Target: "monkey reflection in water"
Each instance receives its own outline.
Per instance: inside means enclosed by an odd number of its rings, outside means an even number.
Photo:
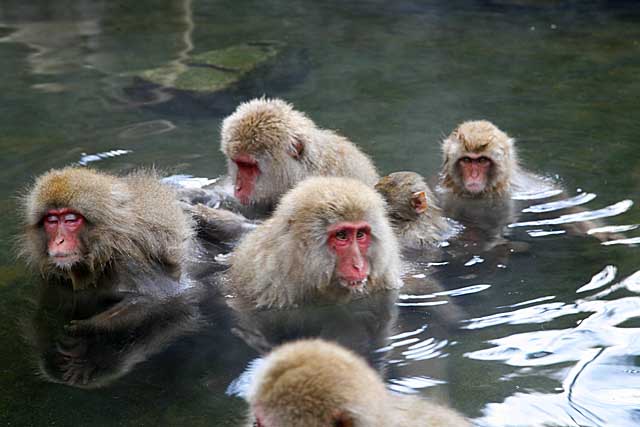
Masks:
[[[38,178],[24,199],[24,233],[22,237],[20,253],[43,278],[41,305],[35,324],[37,340],[43,354],[42,369],[50,380],[89,387],[102,385],[111,377],[124,372],[147,355],[159,350],[173,336],[192,328],[196,316],[193,301],[197,293],[194,283],[183,274],[182,267],[193,248],[193,228],[191,219],[181,209],[172,190],[160,184],[155,173],[140,172],[121,177],[82,168],[67,168],[51,171]],[[143,337],[137,342],[117,342],[129,334]],[[61,301],[62,313],[54,312],[52,302]],[[109,360],[109,353],[118,356]]]

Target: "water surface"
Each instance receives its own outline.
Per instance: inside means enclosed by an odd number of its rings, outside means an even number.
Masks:
[[[632,426],[640,424],[640,288],[639,237],[640,135],[640,7],[632,1],[394,1],[321,2],[305,1],[101,1],[0,1],[1,112],[0,207],[5,222],[0,231],[0,359],[0,421],[13,425],[238,425],[246,409],[243,400],[225,392],[268,346],[304,333],[334,338],[364,354],[380,371],[390,388],[443,400],[485,426]],[[398,300],[377,298],[346,307],[328,307],[292,312],[241,316],[211,302],[200,309],[206,326],[192,332],[158,329],[132,340],[80,343],[108,355],[102,366],[111,375],[105,388],[85,390],[48,382],[38,375],[43,356],[36,350],[55,337],[55,319],[33,322],[36,278],[13,256],[12,239],[18,231],[16,197],[32,178],[51,168],[80,162],[104,170],[120,172],[151,164],[166,172],[213,178],[224,172],[224,159],[218,148],[220,122],[241,101],[263,95],[285,98],[321,125],[344,133],[373,157],[382,174],[404,169],[435,176],[440,164],[439,141],[464,119],[488,119],[516,138],[524,166],[564,186],[562,200],[521,198],[521,213],[506,232],[524,251],[464,251],[454,259],[414,259],[409,265],[407,288]],[[223,92],[199,97],[170,91],[148,91],[132,76],[144,70],[186,62],[190,56],[239,44],[264,41],[280,43],[282,54]],[[603,245],[595,236],[567,234],[565,224],[595,219],[621,236]],[[35,345],[27,345],[22,336],[37,337]],[[158,336],[171,341],[157,346]]]

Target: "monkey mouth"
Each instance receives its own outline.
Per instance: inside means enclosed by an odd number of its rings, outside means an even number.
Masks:
[[[340,282],[342,286],[351,291],[356,292],[362,292],[366,286],[367,280],[367,278],[363,279],[357,280],[350,280],[342,279]]]
[[[56,254],[50,254],[50,258],[52,262],[56,267],[65,269],[70,267],[79,262],[80,258],[79,254],[73,253],[58,253]]]

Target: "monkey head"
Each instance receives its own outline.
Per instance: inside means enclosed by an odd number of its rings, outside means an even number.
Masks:
[[[314,177],[304,181],[293,190],[285,195],[277,211],[284,212],[289,219],[288,223],[291,231],[297,240],[306,244],[306,264],[314,267],[308,271],[321,276],[323,271],[332,271],[331,283],[339,285],[350,291],[362,291],[368,281],[387,280],[388,269],[394,270],[397,257],[397,243],[385,213],[385,202],[374,190],[357,180],[345,178],[323,177]]]
[[[69,278],[69,274],[75,271],[87,272],[94,276],[98,275],[118,257],[129,261],[138,261],[141,266],[150,265],[150,260],[166,260],[170,255],[175,262],[182,251],[191,231],[188,221],[178,206],[172,193],[158,182],[157,175],[142,173],[129,175],[126,179],[88,169],[70,167],[59,170],[52,170],[40,176],[23,200],[25,224],[25,234],[21,242],[20,253],[44,275],[56,274]],[[134,182],[139,193],[133,193],[130,186]],[[150,205],[144,198],[153,199],[156,205]],[[156,212],[157,206],[162,206],[163,212]]]
[[[501,195],[509,190],[512,173],[517,163],[513,139],[488,121],[468,121],[459,125],[444,141],[442,146],[443,154],[442,182],[444,186],[459,195],[470,197],[483,197],[487,195]]]
[[[245,205],[255,203],[274,204],[282,195],[307,175],[305,152],[309,135],[316,129],[314,123],[302,113],[293,109],[292,105],[278,99],[260,98],[241,104],[236,111],[223,121],[221,133],[221,150],[227,158],[229,176],[234,180],[234,195]]]
[[[387,397],[385,387],[374,371],[368,366],[364,360],[339,345],[318,339],[299,341],[283,345],[268,355],[258,370],[248,396],[252,413],[253,426],[262,427],[333,427],[384,426],[387,415],[383,408],[387,407]]]
[[[374,188],[387,200],[389,215],[393,221],[413,221],[424,215],[429,211],[434,211],[440,214],[440,210],[435,201],[435,197],[431,190],[422,177],[415,172],[395,172],[380,179]]]
[[[259,307],[284,307],[315,299],[342,300],[356,293],[399,288],[402,284],[400,277],[401,264],[398,243],[385,212],[386,204],[380,195],[359,180],[341,177],[311,177],[301,182],[283,196],[271,218],[246,235],[233,253],[229,272],[230,280],[238,293],[246,296]]]

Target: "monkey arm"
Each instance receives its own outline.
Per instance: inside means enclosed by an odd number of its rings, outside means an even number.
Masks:
[[[237,240],[249,231],[254,229],[257,225],[257,222],[248,219],[242,215],[225,209],[216,209],[201,204],[190,207],[190,212],[197,223],[198,233],[200,237],[212,242],[229,241]]]

